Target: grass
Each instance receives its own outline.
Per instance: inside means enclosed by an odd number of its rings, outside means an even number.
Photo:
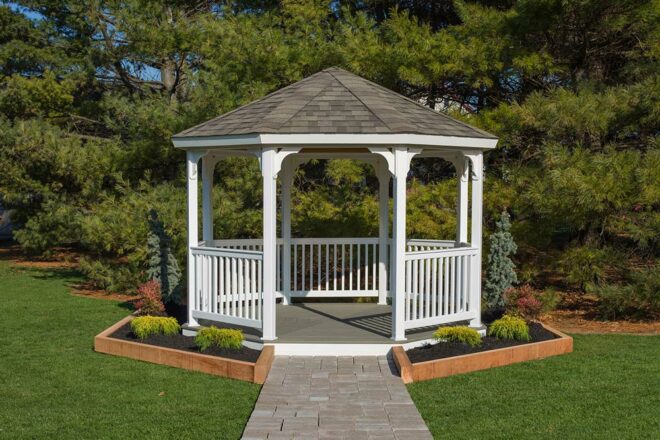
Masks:
[[[238,439],[260,391],[256,385],[95,353],[92,349],[92,337],[128,313],[118,302],[72,296],[67,286],[79,278],[73,271],[11,268],[7,261],[0,261],[0,299],[4,327],[0,335],[0,438],[114,439],[139,438]],[[656,415],[660,404],[660,336],[578,335],[575,339],[575,352],[569,355],[459,376],[413,384],[408,388],[435,438],[462,439],[493,438],[604,438],[660,438],[660,418]]]
[[[574,352],[567,355],[464,375],[411,384],[408,388],[414,401],[436,439],[518,439],[611,439],[660,438],[660,419],[658,411],[660,407],[660,336],[598,335],[575,335],[574,340]]]
[[[247,383],[95,353],[92,349],[93,336],[130,312],[117,302],[72,296],[67,286],[78,279],[73,271],[11,268],[8,261],[0,261],[0,301],[4,328],[0,335],[0,438],[114,439],[139,438],[157,438],[238,439],[258,397],[259,386]]]

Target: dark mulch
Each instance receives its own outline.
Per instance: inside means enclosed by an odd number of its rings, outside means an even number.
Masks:
[[[238,350],[223,349],[215,347],[212,347],[203,352],[199,351],[194,342],[194,337],[184,336],[180,334],[169,336],[157,335],[153,335],[144,340],[138,339],[133,333],[128,322],[111,335],[113,338],[174,349],[238,360],[249,362],[256,362],[261,352],[260,351],[244,347]]]
[[[488,336],[483,337],[481,346],[477,347],[472,347],[464,343],[450,342],[442,342],[432,345],[423,346],[418,348],[411,349],[406,352],[411,362],[415,363],[438,359],[440,359],[503,348],[554,339],[557,337],[551,332],[545,329],[540,323],[529,323],[529,331],[532,341],[524,341],[502,340]]]

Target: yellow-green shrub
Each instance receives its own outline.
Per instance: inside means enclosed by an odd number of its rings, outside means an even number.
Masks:
[[[152,335],[173,335],[179,333],[180,329],[180,326],[175,318],[169,317],[150,316],[150,315],[137,317],[131,321],[131,327],[134,334],[140,339],[145,339]]]
[[[531,340],[529,333],[529,328],[524,319],[514,316],[506,315],[491,324],[488,329],[488,335],[493,336],[499,339],[522,340],[527,341]]]
[[[453,326],[451,327],[439,327],[433,335],[433,339],[439,340],[465,343],[473,347],[481,345],[481,337],[477,330],[464,326]]]
[[[204,351],[213,346],[229,349],[241,349],[244,338],[243,334],[241,330],[225,328],[218,328],[213,326],[200,329],[195,338],[195,342],[200,351]]]

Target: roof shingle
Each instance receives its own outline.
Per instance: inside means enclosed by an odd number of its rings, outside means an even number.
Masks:
[[[328,134],[341,133],[364,134],[418,134],[492,139],[496,136],[435,111],[386,88],[339,68],[330,68],[317,73],[255,101],[177,134],[173,138],[202,137],[251,134]]]

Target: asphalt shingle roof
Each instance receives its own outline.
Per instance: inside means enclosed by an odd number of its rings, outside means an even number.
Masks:
[[[252,134],[419,134],[495,139],[496,136],[435,111],[386,88],[339,68],[329,68],[270,94],[260,99],[184,131],[173,137],[178,138]]]

